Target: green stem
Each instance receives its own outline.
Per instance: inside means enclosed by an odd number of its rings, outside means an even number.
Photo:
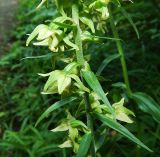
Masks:
[[[84,97],[85,106],[87,118],[87,125],[90,130],[91,130],[92,137],[91,148],[90,146],[91,150],[90,148],[91,157],[96,157],[95,144],[94,134],[93,121],[92,117],[90,113],[91,112],[91,108],[89,100],[89,95],[90,94],[86,93],[85,92]]]
[[[72,16],[75,23],[77,27],[76,31],[75,42],[79,49],[77,50],[76,51],[77,62],[81,65],[84,65],[85,59],[84,61],[83,52],[81,37],[81,30],[79,24],[79,10],[78,5],[74,4],[72,6]]]
[[[81,36],[81,29],[79,23],[79,10],[78,5],[74,4],[72,7],[72,16],[74,21],[77,26],[76,34],[75,39],[75,43],[78,47],[80,49],[76,50],[77,62],[82,66],[84,65],[85,61],[83,56],[83,52]],[[90,151],[92,157],[96,157],[95,146],[94,136],[93,121],[91,114],[90,115],[91,110],[91,106],[89,100],[89,94],[86,92],[85,91],[84,96],[85,107],[87,119],[87,125],[88,127],[91,131],[92,136],[92,140],[91,144]],[[85,81],[83,79],[82,74],[81,76],[82,82],[85,83]]]
[[[122,68],[124,81],[127,87],[127,91],[129,95],[132,93],[131,91],[129,79],[128,74],[126,63],[124,52],[122,46],[122,44],[120,40],[116,40],[116,44],[117,46],[118,52],[120,55],[120,59]],[[115,38],[119,39],[119,35],[115,25],[114,22],[113,16],[111,10],[109,6],[110,21],[111,28],[113,33],[114,37]]]

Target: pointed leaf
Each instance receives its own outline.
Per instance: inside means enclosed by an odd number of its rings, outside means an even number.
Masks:
[[[131,17],[124,8],[120,7],[120,9],[123,14],[126,18],[127,20],[128,18],[128,20],[132,26],[134,30],[136,33],[138,40],[140,38],[138,30]]]
[[[64,106],[69,103],[77,99],[76,97],[69,97],[64,99],[63,99],[57,102],[52,105],[40,116],[35,125],[36,126],[45,118],[52,112],[58,109],[63,106]]]
[[[80,143],[80,144],[77,155],[75,156],[78,157],[86,157],[88,151],[91,143],[92,137],[91,133],[88,133],[84,135]]]
[[[159,123],[160,123],[160,107],[153,99],[153,98],[148,95],[144,93],[138,92],[134,93],[133,92],[132,96],[135,101],[136,101],[139,106],[141,110],[153,116],[154,119]]]
[[[98,75],[102,74],[101,73],[108,64],[114,60],[120,57],[120,55],[118,54],[114,54],[109,56],[104,60],[103,61],[98,69],[96,74]]]
[[[110,112],[113,113],[114,111],[111,105],[104,92],[97,78],[93,72],[87,70],[83,70],[82,73],[84,78],[88,84],[93,90],[101,99],[104,103],[105,104],[107,105]]]
[[[100,120],[102,123],[115,130],[123,135],[127,138],[139,145],[149,151],[152,152],[152,150],[150,149],[145,145],[137,138],[130,132],[129,133],[128,129],[121,125],[121,124],[110,118],[101,114],[96,113],[94,114],[96,118]]]

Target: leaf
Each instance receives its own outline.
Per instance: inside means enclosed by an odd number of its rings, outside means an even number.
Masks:
[[[88,151],[91,143],[92,137],[91,133],[88,133],[83,136],[81,141],[80,144],[77,155],[75,156],[78,157],[86,157]]]
[[[144,93],[138,92],[132,94],[132,98],[136,101],[139,106],[139,107],[142,111],[147,113],[153,116],[154,119],[159,123],[160,123],[160,107],[153,99],[153,98],[148,95]]]
[[[111,85],[114,87],[123,89],[127,89],[126,84],[122,82],[118,82]]]
[[[71,28],[72,29],[76,27],[73,25],[68,24],[59,22],[52,22],[54,23],[61,28]]]
[[[127,138],[139,145],[145,149],[151,152],[153,151],[150,149],[145,145],[137,138],[129,131],[128,130],[128,129],[121,125],[121,124],[110,118],[101,114],[96,113],[93,115],[103,123],[109,127],[115,130],[123,135]]]
[[[51,53],[47,53],[49,54],[38,56],[29,56],[21,59],[21,60],[32,59],[36,59],[47,58],[47,59],[52,57],[53,56],[55,55]]]
[[[108,135],[108,130],[107,130],[105,125],[102,124],[96,131],[95,134],[95,148],[96,152],[102,147]]]
[[[80,20],[85,24],[91,29],[92,33],[95,33],[95,30],[93,21],[91,19],[84,16],[79,18],[81,19]]]
[[[120,55],[118,54],[114,54],[109,56],[104,60],[103,61],[98,69],[96,74],[98,75],[102,74],[101,73],[108,64],[114,60],[120,57]]]
[[[41,2],[37,7],[38,10],[47,0],[42,0]]]
[[[36,126],[45,118],[52,112],[69,103],[77,99],[76,97],[69,97],[64,99],[63,99],[53,104],[40,116],[35,125]]]
[[[114,111],[111,105],[104,92],[97,78],[94,73],[88,70],[84,70],[83,69],[82,74],[84,78],[88,84],[93,90],[101,99],[104,103],[105,104],[107,105],[110,112],[113,113]]]
[[[138,30],[131,17],[123,7],[119,7],[120,9],[120,10],[123,14],[128,20],[132,26],[136,33],[138,40],[140,38]]]

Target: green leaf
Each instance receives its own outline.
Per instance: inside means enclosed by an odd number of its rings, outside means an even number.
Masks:
[[[96,74],[98,75],[102,74],[101,73],[108,64],[114,60],[120,57],[120,55],[118,54],[114,54],[109,56],[104,60],[103,61],[98,69]]]
[[[118,82],[111,85],[114,87],[124,89],[126,90],[127,88],[125,83],[121,82]]]
[[[36,126],[45,118],[52,112],[69,103],[77,99],[76,97],[69,97],[64,99],[63,99],[53,104],[40,116],[35,125]]]
[[[73,25],[67,24],[58,22],[52,22],[54,23],[61,28],[71,28],[69,29],[77,28]]]
[[[91,143],[92,137],[91,133],[88,133],[83,136],[81,141],[80,144],[77,155],[75,156],[78,157],[86,157],[88,151]]]
[[[138,92],[132,94],[132,98],[136,101],[139,106],[139,107],[142,111],[147,113],[153,116],[154,119],[159,123],[160,123],[160,107],[153,99],[153,98],[148,95],[144,93]]]
[[[41,2],[37,7],[38,10],[47,0],[42,0]]]
[[[138,30],[131,17],[124,8],[120,7],[119,7],[121,12],[123,13],[123,14],[128,20],[132,26],[136,33],[138,40],[140,38]]]
[[[103,103],[107,105],[110,112],[113,113],[114,111],[111,105],[104,92],[97,78],[93,72],[87,70],[83,70],[82,73],[82,74],[84,78],[88,84],[93,90],[101,99],[103,102]]]
[[[46,58],[47,59],[53,57],[51,56],[55,56],[55,54],[51,53],[47,53],[49,54],[38,56],[28,56],[24,58],[20,59],[22,60],[31,59],[37,59]]]
[[[96,113],[93,115],[103,123],[109,127],[115,130],[123,135],[127,138],[139,145],[149,151],[152,152],[152,150],[150,149],[145,145],[137,138],[126,128],[119,123],[112,119],[108,117],[101,114]]]

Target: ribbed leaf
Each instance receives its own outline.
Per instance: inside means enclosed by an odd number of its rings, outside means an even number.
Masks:
[[[76,97],[68,97],[70,98],[66,98],[59,101],[50,106],[39,118],[36,123],[36,126],[46,117],[52,112],[55,110],[56,110],[65,105],[77,99]]]
[[[118,54],[114,54],[109,56],[104,60],[103,61],[98,69],[96,74],[98,75],[102,74],[101,73],[108,64],[112,61],[120,57],[120,55]]]
[[[124,8],[120,7],[120,10],[130,23],[131,24],[133,28],[136,33],[138,40],[139,38],[139,34],[138,30],[131,17]]]
[[[77,155],[75,156],[78,157],[86,157],[88,151],[91,143],[92,138],[91,133],[88,133],[84,135],[80,143],[80,144]]]
[[[103,102],[103,103],[107,105],[110,112],[113,113],[113,109],[104,92],[97,78],[93,72],[86,70],[87,71],[82,71],[83,76],[86,81],[88,84],[101,99]]]
[[[123,126],[121,124],[110,118],[101,114],[96,113],[94,114],[96,118],[100,120],[102,123],[115,130],[123,135],[127,138],[139,145],[149,151],[152,152],[152,150],[150,149],[145,145],[137,138]]]
[[[159,123],[160,123],[160,106],[152,99],[154,98],[152,98],[148,95],[144,93],[138,92],[134,93],[133,92],[132,96],[135,101],[136,101],[139,106],[139,107],[142,111],[147,113],[153,116],[154,119]]]

